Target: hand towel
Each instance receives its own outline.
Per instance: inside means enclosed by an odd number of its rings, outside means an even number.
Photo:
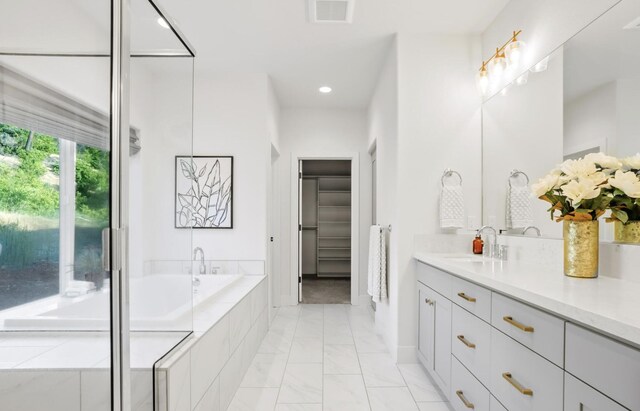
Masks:
[[[464,200],[463,189],[461,185],[444,185],[442,188],[440,198],[440,228],[462,228],[465,226],[464,221]]]
[[[523,228],[532,225],[533,221],[531,215],[531,193],[528,185],[520,186],[514,186],[510,185],[508,189],[506,211],[506,228],[511,229]]]
[[[370,229],[369,256],[368,271],[368,294],[372,296],[373,301],[377,303],[387,299],[386,259],[386,247],[385,234],[380,225],[373,225]]]

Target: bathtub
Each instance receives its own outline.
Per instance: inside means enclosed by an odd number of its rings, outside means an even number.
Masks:
[[[170,330],[186,331],[192,329],[192,310],[199,305],[205,304],[210,301],[219,293],[240,279],[242,275],[225,274],[192,276],[188,275],[160,274],[130,279],[130,328],[137,331]],[[0,320],[4,319],[4,330],[109,330],[110,308],[110,294],[108,290],[95,292],[80,297],[70,298],[56,296],[26,304],[0,313]]]

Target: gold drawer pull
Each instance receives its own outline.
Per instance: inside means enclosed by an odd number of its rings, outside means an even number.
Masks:
[[[468,341],[464,336],[465,335],[458,335],[457,338],[464,344],[469,348],[475,349],[476,347],[476,345],[475,344]]]
[[[530,326],[526,326],[523,324],[515,320],[510,316],[507,316],[503,317],[503,320],[517,328],[525,332],[529,332],[533,333],[534,332],[534,328]]]
[[[475,303],[476,302],[476,298],[467,296],[464,292],[459,292],[457,295],[462,298],[469,302],[471,302]]]
[[[457,392],[456,390],[456,395],[458,396],[465,406],[466,408],[473,409],[475,408],[474,404],[469,402],[464,395],[463,391],[462,390],[458,390]]]
[[[533,395],[533,391],[531,389],[525,388],[512,377],[511,373],[506,372],[502,374],[503,378],[507,381],[522,394],[524,395],[531,396]]]

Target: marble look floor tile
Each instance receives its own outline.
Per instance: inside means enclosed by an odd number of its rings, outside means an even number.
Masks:
[[[323,363],[323,347],[322,340],[315,338],[294,338],[288,360],[289,363]]]
[[[30,371],[16,371],[0,373],[0,409],[15,411],[21,410],[38,411],[80,411],[80,371]]]
[[[303,319],[302,316],[297,325],[295,332],[295,338],[310,338],[317,339],[322,341],[323,337],[323,323],[322,318],[316,319]]]
[[[351,411],[370,410],[366,389],[361,375],[324,375],[323,403],[323,411]]]
[[[52,349],[52,347],[44,346],[28,346],[24,347],[16,346],[2,346],[0,349],[0,362],[5,363],[12,364],[11,367],[32,359]]]
[[[340,325],[328,325],[325,321],[324,331],[324,344],[354,344],[353,336],[350,328],[348,324]]]
[[[68,334],[52,332],[31,332],[27,333],[17,332],[6,332],[4,333],[0,333],[0,347],[54,347],[62,344],[72,338]]]
[[[322,389],[323,385],[322,364],[288,364],[285,372],[278,399],[278,403],[322,403]]]
[[[372,411],[418,411],[418,407],[413,398],[408,388],[404,387],[379,387],[377,388],[369,388],[367,389]]]
[[[356,346],[358,353],[388,353],[387,347],[382,338],[373,332],[365,334],[354,334],[354,342]]]
[[[258,353],[255,356],[241,383],[240,387],[251,387],[255,388],[274,387],[280,387],[287,363],[287,354],[264,354]]]
[[[264,338],[259,347],[258,352],[260,353],[281,354],[285,354],[289,353],[292,344],[293,336],[293,332],[291,332],[291,338],[270,330]]]
[[[324,345],[324,374],[361,374],[360,366],[354,345]]]
[[[275,410],[276,411],[322,411],[322,404],[277,404]]]
[[[20,364],[17,368],[26,369],[42,368],[49,369],[89,368],[101,362],[110,356],[110,342],[108,338],[96,337],[79,340],[72,340],[47,351],[32,359]]]
[[[367,387],[384,387],[405,386],[404,380],[391,356],[385,353],[359,353],[359,358],[363,376]]]
[[[278,388],[248,388],[241,387],[237,391],[227,411],[273,411],[275,407],[278,394]]]
[[[445,401],[436,385],[427,374],[423,367],[419,364],[399,364],[398,367],[406,383],[414,398],[418,402],[438,402]]]
[[[417,404],[420,411],[450,411],[453,409],[449,406],[448,402],[419,402]]]

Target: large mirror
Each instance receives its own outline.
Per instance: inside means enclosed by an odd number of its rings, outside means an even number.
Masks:
[[[527,198],[530,185],[566,159],[581,157],[592,152],[601,152],[620,157],[628,157],[640,152],[640,0],[623,0],[528,71],[527,81],[522,84],[514,82],[492,96],[483,103],[483,223],[491,225],[513,235],[522,235],[527,226],[536,226],[542,237],[558,238],[562,237],[562,225],[551,220],[548,211],[548,204],[534,198]],[[607,225],[602,231],[603,240],[612,239],[612,228]],[[538,236],[537,229],[529,229],[527,235]]]

